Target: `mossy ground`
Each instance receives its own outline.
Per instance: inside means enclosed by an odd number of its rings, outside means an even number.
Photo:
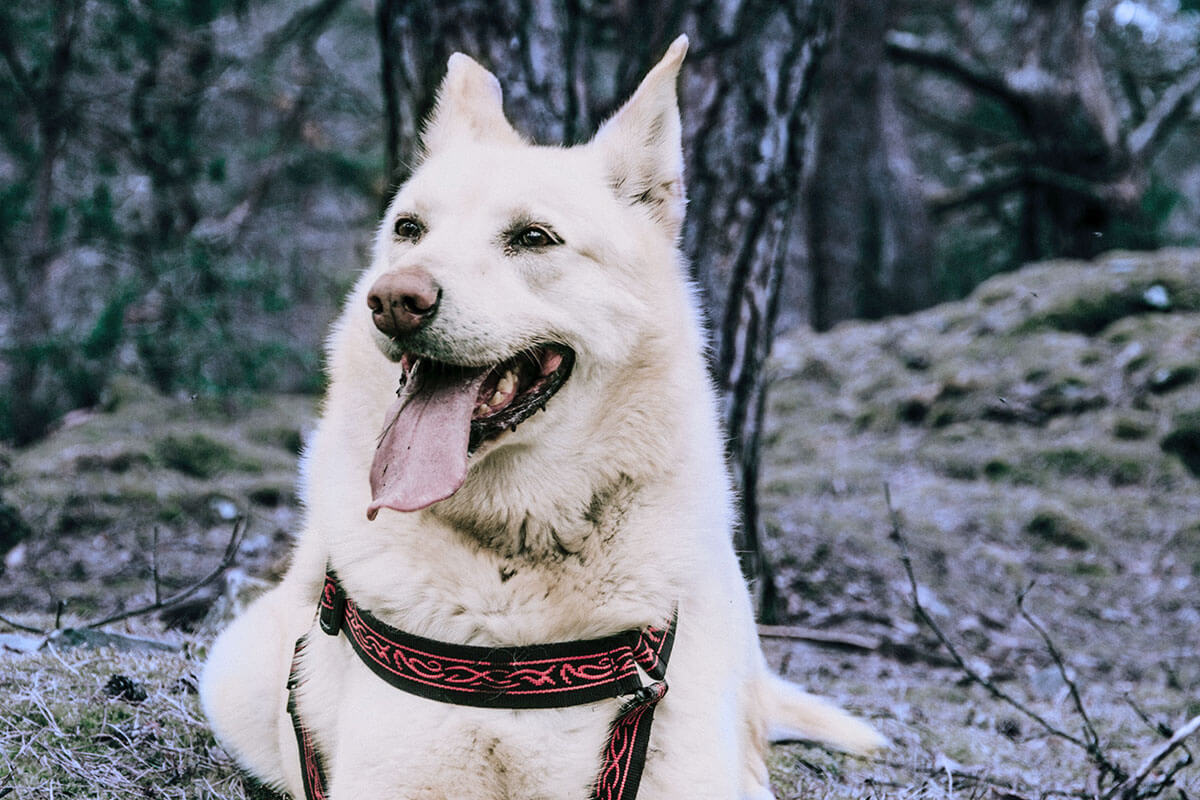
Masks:
[[[908,586],[890,532],[885,483],[910,546],[925,605],[969,659],[1034,710],[1052,715],[1073,735],[1080,731],[1048,650],[1017,612],[1015,599],[1032,584],[1025,604],[1051,633],[1083,691],[1106,745],[1130,769],[1161,739],[1133,711],[1127,697],[1156,721],[1175,727],[1197,712],[1200,692],[1200,483],[1188,461],[1200,386],[1194,378],[1200,359],[1200,252],[1166,251],[1150,255],[1114,253],[1093,263],[1047,263],[989,280],[965,301],[878,323],[848,323],[824,334],[796,333],[782,338],[776,352],[762,484],[765,522],[785,617],[805,625],[920,643],[937,653],[938,645],[914,626]],[[962,687],[956,670],[791,649],[789,671],[824,693],[862,691],[850,702],[876,717],[912,771],[851,763],[839,777],[782,759],[779,775],[799,779],[804,791],[780,790],[781,797],[978,797],[1000,789],[973,786],[960,773],[1002,778],[1021,797],[1086,786],[1087,758],[996,703],[979,687]],[[1200,783],[1193,770],[1184,788],[1192,797]]]
[[[116,380],[105,408],[70,416],[55,435],[32,447],[11,454],[2,497],[19,510],[23,521],[33,533],[6,556],[4,581],[0,581],[0,609],[48,613],[63,599],[79,616],[98,616],[146,599],[156,535],[159,572],[165,591],[182,586],[208,572],[220,559],[236,518],[246,518],[248,530],[240,561],[255,572],[270,575],[286,549],[296,517],[296,459],[302,438],[313,424],[316,398],[298,396],[232,398],[223,402],[164,397],[126,377]]]
[[[1056,790],[1087,791],[1090,770],[1084,754],[963,679],[960,671],[921,658],[944,653],[914,618],[884,499],[886,483],[911,551],[925,606],[974,667],[1061,729],[1078,736],[1081,726],[1045,645],[1016,612],[1015,597],[1032,584],[1024,604],[1056,639],[1110,756],[1131,769],[1162,740],[1154,725],[1176,726],[1200,711],[1200,482],[1188,465],[1189,434],[1199,413],[1200,352],[1200,252],[1166,251],[1147,255],[1113,254],[1092,264],[1050,263],[992,279],[966,300],[911,316],[785,336],[776,349],[761,490],[768,546],[786,622],[907,645],[893,656],[836,651],[779,639],[767,640],[768,660],[788,676],[872,719],[896,744],[878,760],[851,759],[797,743],[773,750],[772,775],[779,798],[1033,798]],[[234,516],[247,516],[251,530],[240,561],[252,573],[270,576],[282,561],[296,517],[295,458],[317,404],[310,398],[246,398],[227,405],[157,397],[142,387],[121,381],[107,409],[78,416],[46,443],[0,456],[7,465],[0,492],[31,532],[8,555],[0,592],[0,613],[45,626],[58,599],[68,600],[66,623],[148,600],[153,532],[158,528],[160,575],[173,586],[200,576],[219,560]],[[0,789],[20,798],[246,797],[227,756],[212,742],[191,689],[206,640],[202,634],[163,633],[158,619],[134,622],[188,647],[173,654],[80,649],[0,654]],[[146,689],[146,701],[132,702],[104,691],[113,675],[124,675]],[[1184,797],[1200,795],[1200,777],[1195,767],[1179,776]]]

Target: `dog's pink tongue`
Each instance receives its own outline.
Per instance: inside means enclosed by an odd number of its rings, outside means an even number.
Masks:
[[[477,394],[489,370],[432,372],[428,369],[415,369],[410,381],[416,384],[406,388],[388,412],[386,425],[375,453],[370,473],[372,500],[367,512],[368,519],[374,519],[381,508],[388,508],[403,512],[416,511],[450,496],[460,487],[466,475],[471,418],[477,401]]]

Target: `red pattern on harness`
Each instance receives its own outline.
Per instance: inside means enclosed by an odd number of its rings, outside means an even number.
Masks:
[[[383,636],[368,624],[353,601],[346,601],[344,631],[356,642],[361,655],[396,676],[453,692],[481,692],[491,695],[502,693],[509,695],[542,694],[576,690],[584,686],[606,683],[636,674],[636,664],[641,661],[628,645],[602,652],[557,658],[524,660],[512,663],[499,663],[473,658],[459,658],[427,652]]]

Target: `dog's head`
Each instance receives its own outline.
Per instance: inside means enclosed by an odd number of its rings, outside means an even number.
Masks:
[[[505,120],[497,78],[466,56],[454,54],[423,137],[423,159],[391,203],[377,237],[374,264],[361,281],[348,311],[369,327],[382,356],[380,369],[399,367],[402,387],[372,468],[373,514],[380,508],[414,511],[453,495],[467,475],[468,456],[518,441],[546,417],[527,422],[557,394],[571,394],[571,403],[593,414],[661,322],[664,304],[673,305],[684,291],[677,242],[684,212],[680,124],[675,85],[688,40],[679,37],[625,105],[585,145],[569,148],[530,145]]]

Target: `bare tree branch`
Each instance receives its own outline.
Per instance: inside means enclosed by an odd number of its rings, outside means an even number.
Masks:
[[[1035,722],[1047,732],[1073,744],[1090,754],[1088,743],[1077,737],[1055,727],[1048,721],[1002,690],[967,664],[965,660],[920,602],[918,587],[909,552],[907,541],[901,532],[898,515],[891,502],[890,488],[885,482],[884,490],[891,527],[890,538],[899,546],[901,562],[909,582],[911,593],[910,600],[918,617],[931,631],[946,649],[960,671],[971,681],[981,686],[995,698],[1004,702]]]
[[[932,213],[942,214],[967,205],[989,201],[1032,186],[1044,186],[1108,205],[1125,206],[1133,199],[1133,189],[1122,181],[1108,183],[1092,181],[1080,176],[1037,164],[1029,164],[959,189],[947,190],[929,196],[928,200]]]
[[[999,800],[1031,800],[1035,796],[1043,799],[1052,796],[1078,798],[1083,800],[1092,796],[1086,791],[1061,788],[1047,789],[1038,789],[1035,795],[1034,790],[1016,785],[1012,780],[997,778],[984,774],[977,774],[965,772],[955,772],[954,777],[958,781],[983,787],[989,787],[993,790],[986,796]],[[932,776],[945,775],[945,767],[940,765],[926,766],[917,766],[912,763],[899,761],[890,758],[877,756],[865,759],[869,763],[902,771]],[[897,783],[894,787],[911,790],[912,783]],[[881,781],[882,785],[889,785]]]
[[[98,628],[108,624],[170,608],[179,604],[216,579],[233,564],[248,525],[244,517],[239,517],[235,522],[220,563],[207,575],[165,599],[157,599],[152,603],[113,614],[98,620],[88,622],[81,627],[88,629]]]
[[[161,602],[161,586],[158,561],[159,545],[159,530],[158,526],[154,526],[153,531],[153,539],[151,555],[151,562],[152,576],[154,591],[154,600],[156,604]]]
[[[1102,796],[1106,800],[1119,796],[1125,800],[1146,796],[1153,796],[1139,794],[1140,788],[1152,771],[1176,749],[1182,746],[1185,740],[1200,730],[1200,715],[1192,718],[1175,732],[1168,741],[1148,757],[1138,769],[1127,780],[1112,787]],[[1177,765],[1170,774],[1173,775],[1181,765]],[[1191,763],[1189,757],[1186,763]]]
[[[865,652],[877,652],[884,645],[880,638],[854,634],[836,633],[798,626],[788,625],[773,625],[759,624],[758,633],[761,638],[770,638],[800,641],[841,650],[847,650]]]
[[[1108,759],[1101,747],[1099,737],[1079,693],[1077,684],[1070,675],[1060,651],[1042,625],[1029,613],[1024,604],[1025,598],[1033,583],[1017,596],[1017,605],[1020,615],[1039,635],[1052,658],[1061,677],[1067,686],[1074,707],[1081,719],[1088,742],[1088,751],[1091,758],[1101,769],[1103,773],[1115,776],[1118,782],[1125,779],[1127,773]]]
[[[1010,135],[976,124],[973,120],[951,116],[939,109],[924,96],[916,96],[907,92],[898,96],[898,102],[906,114],[923,127],[929,128],[943,134],[965,149],[974,149],[986,147],[1009,147],[1013,145]]]
[[[1157,723],[1153,721],[1147,712],[1127,693],[1122,696],[1125,702],[1144,723],[1149,729],[1162,736],[1169,738],[1173,733],[1170,728],[1161,722]]]
[[[15,28],[5,10],[0,17],[0,54],[9,68],[14,82],[24,95],[29,99],[36,102],[37,96],[31,79],[28,72],[20,60],[12,36],[12,32]]]
[[[1141,83],[1128,69],[1120,69],[1118,76],[1118,81],[1124,97],[1130,108],[1133,122],[1138,125],[1145,121],[1147,115],[1147,111],[1140,95]]]
[[[1136,160],[1149,160],[1167,138],[1175,126],[1189,116],[1191,103],[1200,89],[1200,67],[1197,67],[1167,89],[1147,114],[1144,121],[1129,133],[1127,141],[1130,151]]]
[[[302,46],[310,45],[326,28],[330,20],[345,4],[345,0],[320,0],[300,10],[268,36],[260,57],[269,61],[275,59],[292,41],[299,40]]]
[[[1023,106],[1020,96],[1001,77],[979,65],[961,60],[958,55],[930,43],[917,35],[901,31],[890,31],[886,38],[886,53],[893,62],[930,69],[971,89],[990,96],[1004,104],[1020,117]]]
[[[0,615],[0,622],[18,631],[41,635],[45,635],[46,632],[40,629],[25,625],[12,620],[4,615]]]
[[[962,188],[943,191],[929,196],[928,201],[932,214],[942,214],[969,205],[994,199],[1022,189],[1027,182],[1025,176],[1017,172],[1008,172],[996,177],[987,179]]]

